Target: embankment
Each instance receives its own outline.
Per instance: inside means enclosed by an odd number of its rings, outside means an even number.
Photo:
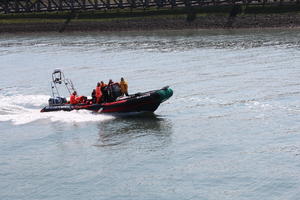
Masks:
[[[0,32],[37,32],[52,31],[56,32],[61,31],[104,31],[157,30],[203,29],[226,28],[267,28],[284,27],[289,28],[296,27],[300,27],[300,12],[298,12],[299,7],[281,7],[257,8],[246,8],[240,7],[233,12],[232,7],[217,8],[208,10],[198,9],[172,9],[156,10],[114,11],[106,12],[102,11],[76,12],[70,21],[70,13],[66,12],[29,14],[5,14],[0,15]]]

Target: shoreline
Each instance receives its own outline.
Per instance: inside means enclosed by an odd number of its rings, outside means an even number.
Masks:
[[[230,17],[224,14],[216,14],[202,15],[198,14],[192,21],[187,21],[187,15],[177,15],[155,16],[136,17],[126,18],[89,19],[74,19],[70,21],[70,23],[65,26],[65,19],[10,19],[0,19],[0,33],[43,32],[59,32],[64,27],[64,32],[77,32],[96,31],[100,32],[121,31],[142,31],[165,30],[201,29],[237,29],[260,28],[300,28],[300,13],[284,13],[280,14],[276,14],[256,14],[238,15],[234,17]]]

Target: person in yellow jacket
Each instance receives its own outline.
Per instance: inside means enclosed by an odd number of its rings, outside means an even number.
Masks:
[[[124,79],[122,76],[120,83],[120,87],[122,95],[126,94],[124,95],[129,96],[128,93],[128,84]]]

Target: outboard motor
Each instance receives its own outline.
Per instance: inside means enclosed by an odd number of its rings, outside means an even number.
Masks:
[[[55,97],[53,98],[53,97],[48,100],[49,106],[53,106],[62,105],[66,103],[67,103],[67,102],[66,98],[62,97]]]

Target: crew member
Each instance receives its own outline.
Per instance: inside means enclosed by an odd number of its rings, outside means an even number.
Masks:
[[[94,88],[91,95],[92,97],[92,103],[95,104],[96,102],[96,91]]]
[[[113,101],[112,92],[112,84],[115,83],[111,80],[113,79],[109,79],[109,81],[107,87],[107,102],[112,102]]]
[[[111,78],[110,80],[109,78],[108,86],[109,86],[114,83]]]
[[[78,100],[77,93],[75,90],[70,97],[70,104],[78,104],[79,103]]]
[[[102,102],[107,102],[108,96],[108,89],[107,84],[105,84],[102,80],[100,84],[102,95],[102,100],[101,98]]]
[[[124,79],[122,76],[121,79],[119,86],[120,84],[120,88],[121,90],[122,96],[127,95],[125,96],[129,96],[128,93],[128,84]]]
[[[70,104],[74,104],[85,103],[86,101],[86,97],[84,96],[77,96],[77,92],[75,90],[70,97]]]
[[[102,92],[101,91],[101,86],[99,82],[97,83],[96,92],[96,103],[99,103],[97,104],[101,103]]]
[[[108,85],[106,84],[102,81],[101,80],[100,86],[101,84],[101,89],[102,89]]]
[[[120,96],[120,92],[118,94],[118,91],[120,91],[120,87],[119,83],[117,81],[116,83],[111,80],[113,79],[110,79],[107,87],[108,93],[108,99],[107,97],[108,102],[112,102],[116,100],[116,98]]]

